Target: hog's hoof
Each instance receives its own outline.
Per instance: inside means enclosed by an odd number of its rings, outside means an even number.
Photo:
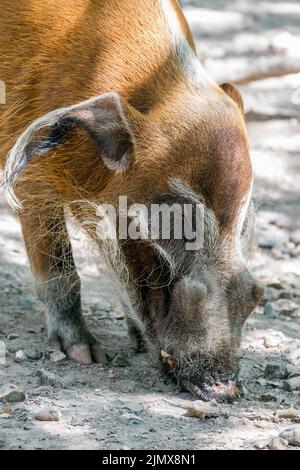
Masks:
[[[90,365],[93,363],[91,351],[89,345],[85,344],[76,344],[78,345],[73,345],[66,350],[67,356],[73,361],[83,365]]]
[[[204,401],[208,401],[215,400],[219,402],[229,402],[233,401],[241,396],[239,386],[235,383],[237,382],[229,381],[226,383],[217,382],[211,385],[206,385],[206,384],[199,386],[189,383],[183,383],[184,388],[192,394],[196,399]]]
[[[103,365],[107,364],[107,360],[105,352],[101,348],[100,344],[96,343],[91,345],[85,344],[77,344],[73,345],[66,350],[67,356],[72,360],[80,364],[85,365],[89,365],[93,364],[93,362],[97,363],[101,363]]]
[[[101,346],[100,343],[93,339],[88,343],[84,342],[65,346],[57,335],[52,335],[52,336],[48,343],[47,351],[51,352],[59,350],[65,352],[69,359],[80,364],[85,365],[91,365],[94,363],[99,363],[103,365],[106,365],[108,361],[106,355]]]

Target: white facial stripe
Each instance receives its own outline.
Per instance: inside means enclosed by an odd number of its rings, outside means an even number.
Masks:
[[[191,81],[198,86],[202,84],[212,82],[212,79],[208,76],[194,52],[185,36],[176,12],[170,0],[160,0],[160,5],[170,32],[172,44],[183,69]]]

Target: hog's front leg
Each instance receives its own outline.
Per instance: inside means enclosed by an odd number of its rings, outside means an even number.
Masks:
[[[22,228],[31,267],[36,280],[37,292],[39,297],[45,305],[48,325],[48,346],[50,350],[63,350],[70,359],[82,364],[90,364],[94,362],[106,363],[106,357],[98,341],[89,331],[82,314],[81,306],[80,279],[77,273],[65,221],[64,212],[62,208],[51,209],[36,205],[34,208],[30,203],[30,209],[24,209],[21,218]]]
[[[133,350],[137,353],[143,353],[147,351],[147,347],[145,339],[142,331],[139,325],[138,326],[138,322],[128,315],[127,318],[128,333],[131,340]]]

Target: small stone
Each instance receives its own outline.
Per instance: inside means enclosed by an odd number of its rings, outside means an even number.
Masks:
[[[49,358],[51,362],[58,363],[64,361],[67,357],[63,352],[59,351],[54,351],[50,353]]]
[[[31,308],[32,306],[32,300],[26,297],[21,297],[19,302],[21,306],[27,308]]]
[[[273,438],[268,447],[271,450],[277,451],[281,450],[285,450],[288,444],[288,441],[279,437],[274,437],[276,438]]]
[[[274,309],[271,303],[272,302],[267,302],[264,308],[264,315],[265,315],[270,318],[277,318],[278,314]]]
[[[219,417],[221,413],[218,405],[216,401],[206,402],[199,400],[198,400],[189,405],[186,408],[188,417],[195,417],[204,419],[207,418],[215,418]]]
[[[261,394],[260,400],[264,402],[277,402],[277,396],[272,394],[263,394],[262,396]]]
[[[296,258],[300,256],[300,245],[298,245],[298,246],[294,248],[294,249],[290,251],[290,255],[292,258]]]
[[[13,340],[18,338],[19,337],[18,334],[11,333],[13,334],[9,334],[7,337],[8,340]]]
[[[270,287],[274,289],[280,290],[284,290],[289,288],[289,287],[288,283],[277,278],[272,278],[272,279],[266,282],[267,287]]]
[[[18,350],[20,351],[17,351],[15,355],[15,359],[14,359],[16,363],[20,363],[24,362],[27,358],[23,351],[22,350]]]
[[[269,439],[261,439],[259,440],[258,440],[253,443],[253,447],[258,450],[263,450],[268,448],[270,442]]]
[[[280,291],[279,289],[276,289],[272,287],[266,287],[265,290],[265,298],[272,302],[278,300],[281,292]]]
[[[273,256],[276,260],[285,260],[283,259],[287,258],[286,254],[281,250],[277,248],[273,248],[271,251]]]
[[[5,406],[0,408],[0,416],[2,417],[4,415],[12,415],[13,413],[13,408],[10,406]]]
[[[287,368],[284,364],[267,364],[265,368],[264,375],[265,378],[269,380],[280,379],[284,379],[288,377],[288,373]]]
[[[269,336],[264,337],[264,341],[263,343],[266,348],[273,348],[279,346],[280,343],[282,342],[280,338],[268,335]]]
[[[287,315],[294,313],[298,308],[298,305],[294,302],[292,300],[286,299],[280,299],[276,301],[272,304],[272,305],[274,309],[282,314]]]
[[[294,364],[298,365],[297,364],[297,363],[300,359],[300,348],[294,348],[286,353],[286,359]]]
[[[273,438],[263,439],[259,440],[253,443],[254,448],[261,450],[267,449],[272,450],[285,450],[288,444],[288,443],[285,439],[278,437],[271,437]]]
[[[40,421],[50,422],[53,421],[57,422],[61,419],[62,413],[53,409],[43,409],[34,415],[35,420]]]
[[[130,425],[137,425],[142,423],[142,419],[139,417],[135,415],[131,414],[123,414],[121,417],[121,421],[123,424]]]
[[[293,407],[290,407],[290,408],[282,410],[278,410],[276,411],[276,415],[278,418],[287,419],[291,419],[289,420],[300,422],[300,411],[297,409]]]
[[[300,377],[300,368],[295,366],[289,365],[287,367],[288,376],[289,380],[291,378],[297,377]]]
[[[290,392],[300,390],[300,377],[295,377],[287,380],[283,381],[283,388],[286,390]]]
[[[290,240],[296,245],[300,245],[300,229],[293,231],[290,237]]]
[[[245,426],[247,426],[249,423],[247,419],[245,418],[241,418],[234,416],[229,416],[226,422],[227,426],[228,426],[232,428],[239,428]]]
[[[279,437],[285,440],[291,445],[296,446],[300,446],[300,426],[294,426],[296,427],[289,428],[280,433]]]
[[[111,319],[122,320],[125,318],[125,313],[121,310],[114,310],[110,312],[110,316],[113,318]]]
[[[294,300],[294,296],[293,292],[289,291],[282,291],[279,296],[279,299],[283,299]]]
[[[48,385],[52,386],[56,384],[57,382],[55,375],[50,372],[49,372],[44,369],[41,369],[37,371],[37,376],[39,381],[39,385]]]
[[[27,398],[24,392],[20,390],[17,386],[10,384],[4,386],[0,388],[0,402],[11,403],[18,403],[23,401]]]
[[[32,360],[37,360],[41,359],[42,355],[43,354],[39,351],[35,349],[31,348],[27,348],[24,350],[25,356],[26,354],[27,359]]]
[[[134,413],[139,413],[144,411],[144,406],[137,402],[132,401],[124,403],[124,408],[125,408],[131,412]]]

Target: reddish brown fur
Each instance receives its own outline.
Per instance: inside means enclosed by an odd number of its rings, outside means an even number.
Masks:
[[[7,105],[0,107],[0,162],[3,167],[8,152],[22,133],[32,121],[57,108],[74,104],[109,91],[118,92],[131,106],[131,123],[136,139],[134,165],[125,173],[116,173],[105,166],[95,146],[83,130],[74,130],[65,143],[47,156],[32,161],[18,182],[17,194],[23,204],[22,225],[32,267],[39,279],[48,280],[53,266],[51,259],[53,248],[53,222],[59,233],[65,233],[61,205],[80,199],[117,204],[118,196],[123,194],[140,203],[152,202],[153,196],[168,192],[169,179],[180,179],[201,196],[217,218],[222,236],[234,239],[241,202],[251,187],[252,173],[240,96],[228,85],[221,89],[201,71],[197,83],[189,75],[177,54],[172,41],[172,36],[157,0],[46,0],[42,2],[38,0],[0,0],[0,79],[5,81],[7,89]],[[190,57],[196,62],[193,38],[177,1],[173,0],[169,3],[176,14],[182,29],[182,36],[190,46]],[[54,255],[60,257],[61,247]],[[86,214],[78,216],[83,220]]]
[[[7,107],[1,107],[0,128],[0,157],[3,164],[8,151],[30,122],[53,109],[78,102],[111,90],[118,92],[138,109],[145,111],[154,105],[140,138],[147,139],[154,134],[163,134],[155,142],[155,149],[150,156],[142,155],[142,159],[127,177],[137,179],[139,169],[144,180],[146,165],[150,188],[152,178],[156,179],[157,170],[154,159],[159,158],[165,153],[164,146],[165,135],[175,141],[181,158],[190,160],[185,164],[189,174],[204,173],[203,183],[207,181],[207,170],[210,176],[208,188],[204,188],[201,179],[197,189],[209,194],[215,210],[225,211],[218,206],[232,207],[233,201],[237,207],[249,183],[251,170],[246,147],[242,141],[245,154],[218,158],[219,173],[214,178],[206,154],[200,155],[204,140],[207,151],[207,132],[214,131],[215,139],[211,136],[210,151],[214,153],[226,143],[236,139],[222,120],[220,109],[207,110],[207,98],[220,92],[219,107],[231,107],[232,120],[238,134],[243,123],[242,117],[235,111],[234,106],[221,95],[221,90],[211,83],[203,91],[203,96],[197,96],[190,88],[171,51],[169,34],[158,11],[157,2],[133,0],[129,2],[112,0],[90,2],[86,0],[68,0],[62,3],[52,0],[42,4],[36,1],[19,2],[1,1],[1,21],[0,76],[7,84]],[[54,181],[59,194],[68,199],[74,197],[74,186],[97,197],[109,181],[112,187],[118,187],[120,178],[105,169],[91,143],[84,138],[82,132],[56,153],[49,166],[46,161],[31,166],[28,176],[32,182],[32,172],[47,174],[47,181]],[[239,186],[228,195],[229,201],[224,196],[223,188],[231,186],[233,171],[223,172],[222,166],[229,163],[238,174],[233,183]],[[191,43],[191,34],[179,9],[177,2],[173,2],[181,19],[184,31]],[[181,177],[172,161],[172,155],[167,154],[166,162],[175,176]],[[190,148],[199,147],[199,154],[192,159],[188,156],[187,140],[191,143]],[[197,113],[203,124],[203,128],[185,121],[190,117],[195,124]],[[233,208],[227,224],[232,224],[236,212]],[[222,195],[222,202],[218,199],[214,192]],[[190,178],[187,173],[185,177],[188,183]],[[84,154],[84,168],[81,162]]]

